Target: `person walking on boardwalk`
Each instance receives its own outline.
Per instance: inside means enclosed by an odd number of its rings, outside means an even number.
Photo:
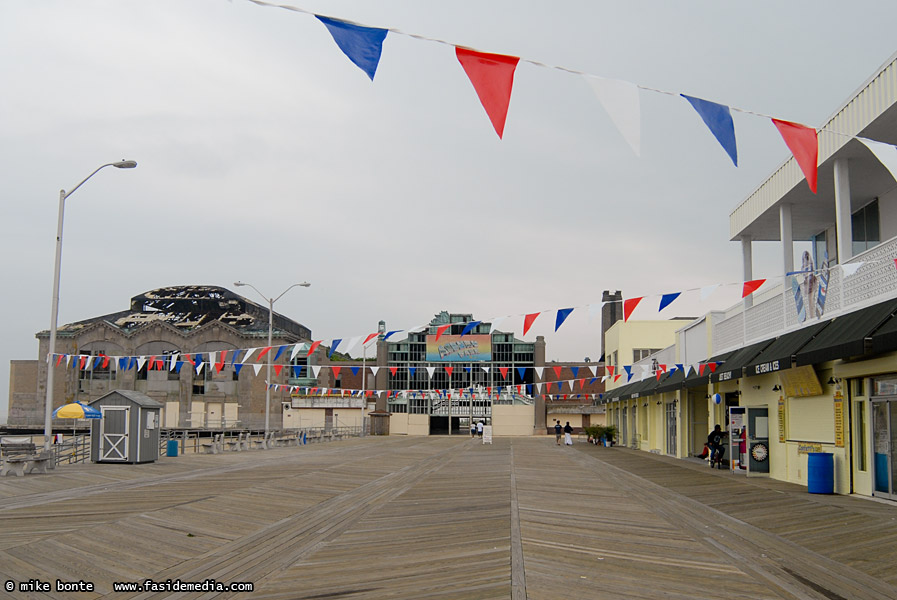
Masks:
[[[568,421],[563,429],[565,436],[565,445],[573,446],[572,435],[573,429]]]
[[[559,420],[556,420],[555,423],[554,428],[556,436],[556,443],[557,445],[561,445],[562,426],[561,425]]]
[[[477,423],[476,429],[477,427],[477,433],[478,437],[482,437],[483,435],[484,424],[482,420]]]
[[[472,438],[475,438],[477,434],[477,426],[475,422],[471,421],[471,425],[470,432]]]

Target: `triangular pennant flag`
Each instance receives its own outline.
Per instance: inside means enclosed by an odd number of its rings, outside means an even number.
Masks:
[[[728,106],[681,94],[693,107],[729,156],[733,163],[737,168],[737,147],[733,120]]]
[[[428,374],[428,378],[432,379],[433,376],[435,372],[436,367],[426,367],[426,370]]]
[[[618,374],[616,375],[615,375],[613,380],[615,384],[622,376],[622,374]]]
[[[640,103],[638,86],[630,82],[591,76],[585,76],[585,80],[589,83],[597,97],[615,125],[636,155],[640,157]]]
[[[717,362],[711,362],[707,364],[710,369],[711,373],[715,373],[715,372],[717,368],[721,363]]]
[[[499,325],[508,318],[505,316],[497,317],[492,319],[490,323],[490,333],[495,333],[498,329]]]
[[[174,369],[175,373],[180,374],[181,369],[185,363],[183,361],[177,360],[179,361],[174,361]],[[237,374],[239,374],[239,369],[236,369]]]
[[[380,60],[383,42],[387,36],[388,30],[361,26],[319,15],[315,15],[327,28],[337,45],[349,59],[373,80]]]
[[[258,361],[259,361],[272,349],[272,345],[267,347],[263,348],[256,359]]]
[[[290,355],[290,361],[292,361],[301,350],[305,347],[303,343],[298,343],[294,345]]]
[[[523,332],[523,336],[527,336],[526,335],[535,320],[541,313],[540,311],[535,313],[527,314],[524,318]]]
[[[517,370],[521,380],[525,380],[525,376],[527,367],[518,367]]]
[[[393,366],[387,367],[394,378],[396,376],[398,367],[394,366]]]
[[[509,368],[507,367],[499,367],[499,370],[503,379],[507,379],[507,376]]]
[[[347,354],[356,346],[361,339],[361,336],[354,336],[348,340],[344,347],[343,352]]]
[[[282,345],[278,347],[278,348],[274,358],[272,362],[276,362],[281,355],[285,350],[287,347],[286,345]]]
[[[681,295],[681,292],[674,293],[664,294],[661,298],[659,307],[658,312],[662,311],[665,308],[674,301]]]
[[[812,192],[817,193],[818,136],[816,130],[797,123],[779,120],[773,118],[772,121],[780,133],[803,173]]]
[[[594,377],[596,374],[596,370],[592,366],[588,365],[584,367],[588,372],[590,375]]]
[[[342,339],[333,339],[332,342],[328,356],[328,358],[332,357],[333,353],[337,350],[336,349],[342,341]]]
[[[135,368],[138,361],[139,360],[135,357],[131,357],[128,365],[127,370],[131,370]]]
[[[465,366],[464,369],[467,373],[471,373],[472,369],[472,367],[469,367]]]
[[[588,318],[590,324],[599,313],[604,303],[601,303],[595,303],[588,305],[589,310],[588,311]]]
[[[714,284],[700,288],[700,299],[702,302],[709,298],[713,293],[721,284]]]
[[[570,367],[572,373],[574,378],[576,378],[578,377],[579,367]]]
[[[748,281],[743,283],[742,299],[753,293],[765,283],[766,279],[760,279],[756,280]]]
[[[277,376],[279,376],[282,370],[284,365],[281,364],[273,365],[276,377]]]
[[[615,373],[615,366],[611,365],[609,365],[605,367],[605,369],[608,374],[609,375],[613,376]]]
[[[360,368],[361,367],[354,366],[350,368],[353,375],[353,376],[357,376],[359,372]]]
[[[563,309],[558,309],[556,318],[555,333],[567,318],[574,309],[575,308],[567,308]]]
[[[338,366],[336,367],[331,367],[331,371],[334,379],[335,380],[340,377],[341,368],[343,368]]]
[[[698,372],[699,376],[703,376],[705,370],[707,365],[704,363],[700,363],[699,366]]]
[[[873,153],[882,165],[886,167],[891,173],[895,180],[897,180],[897,147],[892,145],[863,138],[856,138],[868,147]]]
[[[243,363],[247,362],[252,355],[258,348],[251,348],[247,350],[246,354],[241,360],[242,364]],[[186,355],[186,360],[190,362],[190,355]]]
[[[541,380],[543,375],[544,367],[534,367],[534,368],[539,379]]]
[[[537,394],[541,394],[543,384],[541,382],[537,382],[536,384]]]
[[[311,366],[309,367],[312,373],[313,378],[317,380],[318,378],[319,373],[321,369],[321,366]]]
[[[235,373],[239,376],[239,374],[244,365],[243,363],[235,363],[234,366]],[[178,365],[182,364],[179,360]],[[177,369],[179,373],[180,367],[180,366]]]
[[[139,357],[137,360],[137,369],[138,371],[143,369],[143,367],[147,361],[146,357]],[[81,357],[82,365],[85,357]]]
[[[388,340],[391,336],[404,330],[394,330],[386,333],[384,337],[384,341]]]
[[[370,368],[372,372],[373,375],[376,376],[380,368],[379,366],[371,366]]]
[[[306,356],[311,356],[322,342],[324,340],[319,340],[317,341],[313,341],[313,342],[309,348],[309,349]]]
[[[561,375],[562,367],[560,366],[553,366],[552,369],[554,371],[555,375],[555,379],[560,379]]]
[[[454,367],[452,366],[445,366],[444,368],[448,376],[451,377],[453,372]]]
[[[409,367],[409,378],[412,379],[414,378],[416,371],[417,368],[415,367]]]
[[[200,362],[196,367],[195,370],[197,375],[199,375],[203,369],[205,364],[204,362]],[[261,366],[260,364],[259,367]]]
[[[447,329],[451,327],[451,324],[445,324],[447,325],[442,325],[437,327],[437,331],[435,339],[435,341],[438,341],[441,336]]]
[[[513,83],[514,73],[519,60],[517,57],[494,54],[489,54],[467,49],[456,47],[456,56],[469,78],[498,136],[502,139]]]
[[[301,377],[301,374],[303,367],[302,365],[293,365],[292,368],[295,379]],[[237,365],[235,365],[236,369]]]
[[[690,372],[692,372],[695,370],[693,365],[686,364],[685,366],[684,364],[684,377],[688,377]]]
[[[240,354],[245,351],[241,349],[236,349],[231,356],[231,363],[232,365],[236,363],[239,358]]]
[[[376,332],[368,334],[364,341],[362,343],[363,346],[367,346],[369,342],[373,339],[378,336],[379,332]]]
[[[624,318],[624,322],[628,321],[628,319],[637,306],[644,297],[637,297],[624,300],[623,305]]]
[[[118,362],[118,366],[119,370],[126,370],[128,369],[128,365],[129,359],[126,357],[121,357]]]
[[[627,365],[623,367],[625,372],[627,373],[627,382],[631,379],[633,375],[632,372],[632,367]]]
[[[467,334],[472,330],[478,325],[482,322],[480,321],[470,321],[464,328],[461,333],[462,337]]]
[[[851,276],[855,274],[860,267],[865,263],[861,262],[858,262],[856,263],[844,264],[840,265],[842,272],[842,276],[846,278]]]
[[[488,374],[490,372],[490,368],[492,367],[484,367],[486,366],[482,367],[486,374]]]

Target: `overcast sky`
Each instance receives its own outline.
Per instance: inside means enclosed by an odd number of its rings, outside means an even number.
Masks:
[[[0,184],[2,191],[3,344],[0,348],[0,423],[6,418],[9,360],[38,358],[35,332],[49,328],[58,190],[70,189],[101,164],[125,158],[139,161],[137,170],[104,169],[67,200],[59,320],[63,324],[125,309],[134,295],[162,286],[196,284],[226,286],[243,279],[273,297],[297,281],[309,280],[313,287],[293,289],[275,309],[311,328],[315,339],[346,338],[374,331],[380,318],[393,330],[423,324],[439,311],[470,312],[481,319],[597,303],[605,289],[621,289],[626,298],[742,281],[740,244],[728,240],[728,214],[790,154],[769,120],[734,113],[740,167],[735,167],[689,105],[682,98],[642,91],[642,157],[635,157],[581,76],[520,63],[502,141],[498,139],[451,47],[390,33],[373,83],[340,52],[324,26],[311,16],[236,0],[3,0],[0,4]],[[440,39],[488,52],[507,54],[819,126],[893,53],[897,2],[664,0],[652,1],[321,1],[280,0],[318,13]],[[549,359],[572,360],[600,356],[599,323],[576,311],[556,335],[552,331],[554,315],[540,317],[527,339],[546,334]],[[777,249],[755,248],[755,277],[781,275]],[[738,296],[721,294],[700,309],[725,308]],[[695,313],[693,306],[673,304],[662,317]],[[638,318],[661,317],[649,309]],[[501,328],[522,330],[516,321]]]

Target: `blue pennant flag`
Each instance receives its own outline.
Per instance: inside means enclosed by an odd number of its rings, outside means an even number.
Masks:
[[[527,394],[531,396],[532,394],[532,387],[534,387],[530,384],[527,384],[526,387]]]
[[[181,369],[183,366],[184,362],[182,361],[176,361],[175,364],[175,372],[179,374]]]
[[[415,375],[416,371],[416,367],[409,367],[409,373],[411,378],[413,378]]]
[[[574,379],[578,377],[578,375],[579,367],[570,367]]]
[[[521,380],[525,380],[526,368],[528,367],[518,367],[517,370],[519,374]]]
[[[132,356],[128,365],[127,370],[131,370],[132,369],[136,366],[137,362],[137,358]]]
[[[592,377],[590,380],[589,385],[593,384],[597,381],[597,377]]]
[[[623,367],[628,376],[627,379],[627,383],[632,377],[632,367],[628,365]]]
[[[239,377],[239,374],[244,365],[243,363],[237,363],[233,365],[234,367],[235,372]]]
[[[555,332],[560,327],[569,315],[575,309],[571,308],[567,308],[563,309],[558,309],[556,319]]]
[[[287,347],[288,346],[283,345],[279,346],[274,358],[272,362],[276,362],[283,352]]]
[[[202,354],[195,354],[193,358],[194,358],[194,367],[198,367],[203,361],[202,358]]]
[[[101,365],[103,358],[103,357],[98,355],[95,359],[94,362],[93,368],[96,369]]]
[[[302,368],[304,368],[300,365],[293,365],[292,368],[294,375],[295,379],[301,377]]]
[[[661,299],[658,311],[662,311],[665,308],[680,296],[681,292],[674,293],[664,294]]]
[[[352,62],[360,68],[373,80],[380,60],[382,49],[382,44],[386,37],[388,30],[375,28],[364,27],[318,15],[315,15],[327,28],[337,45]]]
[[[119,367],[119,370],[126,370],[127,368],[128,360],[127,356],[119,359],[118,363]]]
[[[242,353],[246,351],[242,349],[236,349],[238,350],[234,350],[232,357],[231,364],[232,365],[236,364],[239,356]]]
[[[734,124],[728,106],[681,94],[694,108],[732,160],[737,168],[737,151]]]
[[[352,372],[353,376],[357,376],[360,369],[360,368],[356,366],[350,368]]]
[[[342,339],[334,339],[329,352],[328,357],[328,358],[332,357],[332,356],[336,349],[339,345],[341,343]]]
[[[467,373],[471,373],[471,367],[463,367],[463,368]]]
[[[393,334],[398,333],[403,330],[394,330],[386,333],[383,339],[384,339],[384,341],[388,340]]]
[[[465,326],[460,335],[462,337],[467,334],[472,330],[478,325],[482,322],[480,321],[471,321]]]

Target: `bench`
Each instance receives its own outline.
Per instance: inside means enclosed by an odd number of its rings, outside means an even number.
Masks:
[[[12,472],[19,477],[31,472],[47,473],[48,464],[51,460],[55,460],[52,451],[39,451],[33,442],[28,438],[3,438],[0,442],[0,460],[2,464],[0,468],[0,476],[5,476]]]
[[[225,444],[228,450],[239,451],[243,451],[243,433],[239,433],[237,438],[231,438],[225,440]]]
[[[251,440],[251,444],[260,449],[267,449],[272,447],[272,440],[273,432],[268,432],[264,434],[264,437]]]
[[[222,434],[214,434],[210,439],[210,441],[201,443],[200,445],[204,453],[211,454],[217,454],[221,451],[222,447],[221,442]]]
[[[273,445],[279,447],[287,447],[297,445],[299,444],[299,436],[295,433],[280,433],[272,438]]]

